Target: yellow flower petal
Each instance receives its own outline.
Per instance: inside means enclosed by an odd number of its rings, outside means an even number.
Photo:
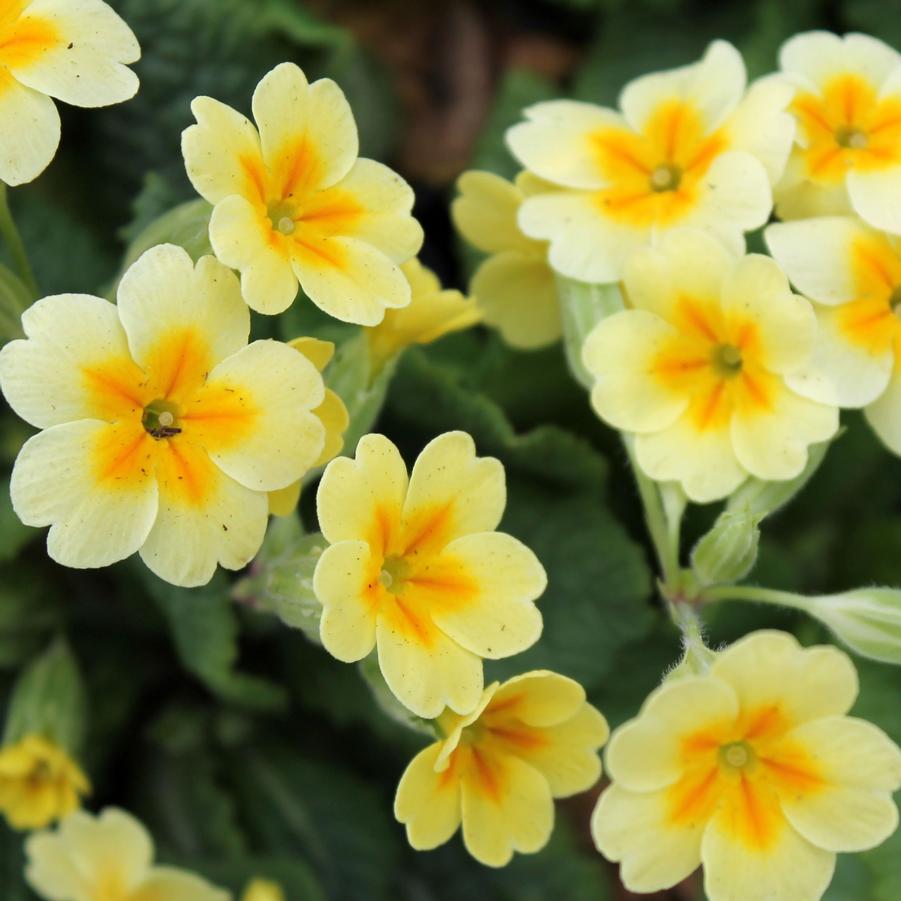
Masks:
[[[688,398],[671,388],[665,380],[653,376],[658,359],[678,334],[672,326],[655,314],[642,310],[626,310],[611,315],[598,324],[588,336],[583,349],[584,364],[595,380],[591,395],[592,405],[599,415],[615,427],[636,432],[654,432],[672,425],[688,406]]]
[[[435,562],[436,567],[451,566],[473,588],[465,600],[458,596],[448,600],[439,594],[429,605],[432,609],[432,619],[439,628],[465,648],[485,658],[497,659],[519,653],[532,645],[539,638],[542,628],[542,616],[532,602],[544,592],[547,581],[544,569],[531,550],[511,536],[502,533],[488,532],[465,536],[449,543]],[[419,577],[424,581],[430,579],[430,568],[426,566]],[[423,597],[421,588],[416,597]]]
[[[591,819],[592,836],[598,849],[609,861],[620,862],[620,879],[627,890],[638,893],[650,893],[670,888],[688,877],[701,863],[701,844],[704,822],[687,822],[675,828],[669,824],[663,794],[631,792],[616,783],[607,788],[599,799]]]
[[[41,51],[12,61],[9,68],[16,79],[31,88],[73,105],[85,107],[100,107],[122,102],[134,96],[138,89],[138,77],[124,64],[137,62],[141,54],[137,40],[129,27],[110,6],[100,0],[34,0],[26,8],[17,26],[21,28],[39,28],[45,36]]]
[[[150,370],[162,387],[187,379],[199,381],[213,366],[246,346],[250,328],[250,318],[234,274],[212,257],[203,257],[195,265],[185,250],[173,244],[155,246],[142,255],[123,276],[118,288],[118,306],[119,316],[127,334],[133,358],[144,368]],[[174,341],[178,348],[167,346]]]
[[[382,613],[377,620],[376,630],[379,664],[386,682],[401,703],[418,716],[429,719],[436,718],[447,706],[459,713],[468,713],[477,705],[483,689],[482,661],[479,657],[459,645],[416,611],[396,603]]]
[[[857,695],[858,685],[855,669],[847,655],[828,645],[802,649],[795,638],[785,633],[761,630],[742,639],[717,656],[711,669],[711,675],[728,683],[737,694],[743,707],[751,709],[776,704],[795,722],[803,722],[825,716],[844,714],[849,710]]]
[[[775,391],[770,396],[768,409],[750,406],[739,412],[732,421],[731,430],[732,443],[737,457],[742,466],[758,478],[769,480],[792,479],[802,471],[807,462],[809,445],[827,440],[838,430],[839,420],[837,408],[802,398],[786,387]]]
[[[274,881],[263,879],[254,879],[247,887],[242,897],[241,901],[287,901],[283,891],[280,885]]]
[[[780,68],[794,76],[800,76],[810,86],[821,84],[831,77],[840,74],[847,69],[861,69],[875,81],[883,81],[901,62],[901,56],[884,42],[863,34],[851,34],[841,37],[826,31],[810,31],[795,35],[783,44],[779,54]]]
[[[409,285],[399,266],[380,250],[362,240],[342,237],[329,238],[329,259],[320,258],[317,264],[309,260],[293,264],[295,272],[305,293],[320,309],[339,320],[369,326],[377,325],[383,318],[387,309],[403,307],[409,304],[411,294]]]
[[[886,389],[877,399],[866,407],[865,414],[867,421],[887,447],[897,454],[901,454],[901,367],[896,363],[895,367]]]
[[[543,254],[539,256],[509,250],[483,262],[474,274],[471,289],[484,316],[485,323],[498,329],[506,342],[514,348],[531,349],[546,346],[558,340],[562,334],[562,316],[559,304],[555,277]]]
[[[53,101],[44,94],[26,87],[13,78],[7,71],[0,71],[0,132],[4,149],[0,157],[0,180],[9,185],[15,186],[32,181],[47,167],[53,158],[59,145],[61,128],[59,114]]]
[[[894,832],[898,824],[898,809],[891,796],[901,785],[901,750],[879,729],[866,721],[844,717],[828,717],[803,724],[792,733],[792,737],[811,749],[825,784],[822,791],[782,798],[781,805],[788,820],[798,832],[817,847],[836,852],[863,851],[880,844]]]
[[[129,896],[129,901],[230,901],[231,897],[230,893],[213,887],[205,880],[198,876],[168,867],[154,867],[143,881]]]
[[[665,683],[651,694],[643,706],[640,715],[617,730],[611,740],[606,753],[607,768],[613,780],[627,790],[644,792],[662,789],[674,783],[682,773],[684,766],[682,743],[686,734],[702,730],[704,726],[734,719],[739,713],[739,699],[727,680],[698,677],[685,678]]]
[[[332,359],[335,351],[335,343],[310,337],[299,337],[287,343],[308,359],[321,374]]]
[[[500,522],[506,501],[506,486],[503,466],[496,458],[476,456],[474,440],[467,433],[456,431],[443,434],[428,443],[413,466],[403,508],[403,544],[408,554],[413,546],[419,554],[441,549],[455,538],[475,533],[494,531]]]
[[[10,489],[14,509],[25,524],[36,526],[51,526],[47,542],[49,557],[64,565],[79,568],[105,566],[129,556],[141,546],[149,533],[157,514],[158,494],[152,470],[150,439],[140,425],[123,427],[90,420],[83,420],[55,426],[34,436],[23,447],[14,466]]]
[[[546,778],[553,797],[562,798],[587,790],[596,783],[601,774],[601,763],[597,750],[607,739],[609,731],[605,718],[593,706],[584,703],[574,715],[550,728],[536,730],[536,740],[531,742],[512,741],[511,750],[541,773]]]
[[[819,899],[832,879],[836,855],[811,845],[783,820],[775,837],[762,849],[737,840],[728,810],[724,810],[714,818],[705,831],[701,851],[705,875],[704,886],[709,901],[732,901],[737,898],[749,901],[764,901],[772,898]]]
[[[602,128],[621,126],[622,118],[615,112],[589,103],[567,100],[554,100],[533,105],[524,111],[527,121],[514,126],[507,133],[506,140],[513,154],[523,166],[543,179],[556,185],[589,190],[604,187],[606,182],[598,164],[592,144],[593,133]]]
[[[422,246],[423,232],[418,222],[410,215],[415,198],[411,187],[399,176],[385,165],[369,159],[358,159],[340,184],[341,196],[357,208],[344,234],[362,241],[379,250],[394,262],[400,264],[416,255]]]
[[[877,234],[854,218],[843,216],[825,216],[793,222],[776,223],[767,227],[765,237],[768,249],[799,291],[822,304],[837,305],[854,299],[857,291],[857,280],[853,263],[852,249],[857,242],[867,241],[869,237]]]
[[[170,442],[160,450],[157,465],[157,476],[159,483],[159,509],[154,525],[140,549],[141,558],[151,571],[172,584],[193,588],[208,583],[218,565],[234,570],[244,567],[259,550],[265,534],[268,510],[266,495],[250,490],[221,471],[211,460],[204,449],[185,440]]]
[[[748,473],[737,458],[733,435],[726,423],[699,428],[693,413],[688,413],[669,426],[653,433],[635,435],[635,453],[638,464],[647,475],[659,481],[677,481],[690,499],[697,503],[708,503],[729,496],[747,477]]]
[[[325,439],[322,451],[315,465],[320,466],[328,462],[339,454],[343,448],[344,442],[344,434],[350,424],[350,417],[346,406],[338,394],[330,389],[326,389],[323,402],[312,411],[322,424],[325,431]]]
[[[396,447],[382,435],[367,435],[359,440],[354,459],[343,457],[336,458],[326,468],[317,492],[317,515],[322,533],[330,543],[348,540],[376,541],[381,551],[388,545],[391,531],[397,528],[408,482],[406,467]]]
[[[435,772],[436,763],[443,743],[437,742],[419,752],[408,765],[398,785],[394,803],[394,814],[398,821],[406,825],[407,839],[415,850],[430,850],[446,842],[459,828],[461,821],[461,799],[460,782],[454,771]]]
[[[265,75],[256,88],[252,100],[253,115],[259,127],[265,161],[282,196],[304,189],[328,187],[342,179],[350,170],[358,154],[358,135],[352,112],[344,94],[332,79],[321,79],[310,85],[301,69],[293,63],[282,63]]]
[[[467,328],[479,321],[481,317],[478,307],[456,290],[443,290],[436,275],[415,258],[403,264],[401,268],[410,285],[411,299],[409,306],[387,311],[382,322],[367,332],[373,365],[377,369],[408,346],[415,344],[429,344],[449,333]]]
[[[745,90],[746,78],[745,66],[741,56],[734,46],[724,40],[716,40],[710,44],[699,62],[667,71],[649,74],[635,79],[626,85],[620,97],[620,105],[624,115],[632,128],[639,131],[643,130],[661,105],[677,100],[686,101],[695,109],[699,111],[706,130],[711,131],[717,128],[738,104]]]
[[[530,726],[541,728],[555,727],[574,717],[585,704],[585,691],[577,681],[547,670],[535,670],[511,678],[498,687],[491,699],[492,706],[499,706],[513,713],[517,719]]]
[[[288,516],[294,513],[300,498],[302,487],[302,480],[299,480],[285,488],[272,491],[267,493],[269,505],[269,513],[276,516],[283,517]]]
[[[848,173],[847,186],[851,204],[855,212],[868,223],[880,229],[894,233],[901,233],[901,213],[898,209],[898,199],[901,195],[901,167],[896,166],[884,171],[864,171],[854,170]]]
[[[184,433],[206,449],[215,463],[227,474],[242,484],[257,491],[277,490],[294,482],[316,463],[324,446],[325,428],[313,412],[324,400],[324,388],[320,374],[308,360],[283,343],[269,340],[255,342],[233,354],[210,371],[206,384],[182,414]]]
[[[353,662],[363,659],[374,649],[376,638],[376,611],[366,603],[365,590],[373,572],[372,558],[369,548],[364,542],[351,540],[337,542],[325,549],[315,569],[313,583],[314,591],[323,608],[320,624],[320,634],[323,645],[334,657],[345,662]]]
[[[633,253],[646,244],[649,234],[647,229],[619,223],[605,216],[589,194],[568,190],[534,195],[526,199],[521,208],[518,221],[524,233],[533,238],[550,241],[549,261],[554,270],[570,278],[595,283],[608,283],[620,280],[624,261]]]
[[[720,296],[724,282],[735,265],[736,257],[720,242],[706,233],[689,229],[679,229],[663,235],[654,246],[640,250],[626,263],[624,274],[625,291],[632,307],[655,314],[673,325],[681,327],[686,325],[687,314],[684,304],[686,297],[701,303],[717,300]]]
[[[17,414],[40,429],[79,419],[111,419],[118,409],[130,410],[141,405],[140,397],[130,398],[132,384],[117,384],[112,372],[122,370],[134,376],[135,386],[143,376],[130,362],[128,344],[115,306],[102,299],[85,295],[60,295],[39,300],[23,314],[22,323],[28,339],[9,342],[0,352],[0,379],[5,397]],[[108,385],[113,391],[97,390]]]
[[[546,845],[553,828],[554,807],[547,780],[534,768],[516,757],[482,757],[480,762],[462,783],[462,815],[464,844],[471,855],[485,865],[499,867],[507,865],[514,852],[533,853]]]
[[[778,76],[769,76],[758,80],[752,84],[730,117],[726,126],[732,146],[750,153],[764,164],[771,185],[776,184],[785,171],[795,134],[795,120],[787,109],[794,95],[793,86],[786,80]]]
[[[218,258],[226,265],[241,271],[241,288],[243,297],[250,308],[266,315],[274,315],[282,312],[290,306],[298,293],[298,280],[291,265],[289,251],[279,242],[273,244],[271,222],[243,196],[233,195],[216,204],[211,217],[209,231],[211,244]]]
[[[467,171],[457,181],[459,195],[451,204],[451,215],[455,226],[465,240],[481,251],[492,254],[513,250],[533,255],[540,245],[525,236],[518,227],[517,214],[523,198],[522,192],[513,184],[493,173],[485,171]]]
[[[195,189],[207,201],[216,204],[233,194],[264,200],[265,187],[260,180],[262,160],[259,136],[254,126],[247,118],[228,106],[212,98],[201,96],[192,101],[190,108],[197,122],[183,131],[181,144],[188,176]]]

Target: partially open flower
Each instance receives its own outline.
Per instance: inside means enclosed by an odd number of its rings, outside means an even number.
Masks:
[[[70,758],[64,749],[43,736],[31,733],[15,744],[0,748],[0,808],[12,828],[21,830],[42,828],[71,813],[80,806],[81,798],[90,788],[87,778],[76,762]]]
[[[543,848],[551,834],[554,817],[553,799],[572,795],[594,786],[602,770],[597,751],[606,740],[609,732],[605,718],[585,700],[585,692],[578,683],[554,672],[533,671],[487,687],[477,709],[465,717],[448,711],[437,721],[444,737],[419,753],[404,771],[395,798],[395,816],[406,825],[410,845],[419,850],[433,849],[447,841],[461,825],[466,848],[479,862],[496,867],[507,865],[515,851],[531,854]]]
[[[451,210],[455,226],[466,241],[490,256],[479,265],[473,277],[471,288],[486,324],[497,328],[505,341],[513,347],[529,349],[545,346],[558,340],[562,333],[562,323],[554,272],[548,264],[548,242],[531,239],[520,229],[517,218],[521,206],[526,197],[551,187],[527,172],[521,173],[513,184],[490,172],[471,171],[463,174],[458,181],[459,196],[454,200]]]

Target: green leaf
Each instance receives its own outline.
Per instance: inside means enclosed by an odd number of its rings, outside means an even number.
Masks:
[[[0,822],[0,896],[6,901],[32,901],[36,897],[29,889],[24,881],[25,863],[25,857],[23,851],[24,834],[16,832],[9,828],[5,822]]]
[[[0,568],[0,668],[19,666],[38,654],[46,645],[48,634],[60,626],[63,616],[57,587],[48,581],[46,572],[42,569],[35,569],[23,562],[8,564]]]
[[[47,737],[65,749],[76,758],[80,756],[86,731],[87,701],[81,675],[76,660],[64,639],[56,639],[21,675],[14,686],[9,705],[3,739],[3,744],[14,744],[30,734],[39,734]]]
[[[21,324],[21,315],[30,306],[34,299],[25,284],[6,266],[0,263],[0,344],[16,338],[24,337]]]
[[[141,762],[140,807],[143,819],[162,848],[195,858],[232,859],[248,853],[247,838],[240,823],[237,805],[224,779],[220,760],[214,752],[210,738],[210,717],[208,712],[193,706],[172,704],[151,725],[149,732],[150,743]]]
[[[337,759],[323,762],[306,757],[293,746],[271,743],[238,748],[233,759],[232,777],[242,799],[246,820],[260,845],[275,855],[300,855],[315,867],[331,899],[395,899],[392,887],[398,868],[400,827],[393,822],[390,811],[390,799],[374,789],[368,782],[341,769]]]
[[[15,558],[20,550],[33,538],[38,534],[36,530],[24,525],[13,510],[8,488],[8,483],[0,483],[0,563],[5,563]]]
[[[184,667],[202,681],[214,694],[233,704],[259,710],[283,710],[287,700],[284,690],[269,680],[236,670],[238,655],[238,621],[230,596],[227,579],[219,571],[207,586],[196,589],[183,589],[170,585],[141,570],[141,577],[150,595],[168,620],[178,655]]]
[[[217,886],[232,890],[236,897],[242,897],[240,893],[254,878],[263,878],[279,885],[288,901],[328,901],[328,897],[314,870],[291,854],[282,856],[242,856],[229,859],[204,860],[193,857],[180,862],[183,867],[204,876]]]

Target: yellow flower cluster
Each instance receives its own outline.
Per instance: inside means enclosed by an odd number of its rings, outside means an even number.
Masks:
[[[874,38],[813,33],[794,37],[781,50],[781,72],[748,86],[742,56],[728,43],[716,40],[697,63],[630,82],[615,109],[564,100],[533,105],[506,138],[523,170],[512,183],[485,171],[464,174],[452,216],[463,237],[487,256],[472,277],[472,299],[448,289],[416,257],[423,239],[409,185],[381,163],[360,158],[354,115],[338,85],[284,62],[262,78],[252,97],[253,122],[213,98],[196,97],[182,146],[188,177],[213,208],[208,232],[215,255],[195,260],[174,244],[152,247],[123,274],[113,302],[70,293],[40,299],[21,317],[24,335],[0,350],[0,386],[11,407],[37,430],[16,459],[10,487],[14,509],[25,524],[48,527],[48,555],[71,567],[103,567],[137,553],[152,572],[178,586],[203,586],[219,566],[239,570],[258,554],[270,514],[291,514],[307,473],[326,464],[315,500],[324,549],[313,573],[323,647],[339,660],[355,663],[375,653],[384,682],[399,704],[428,723],[437,738],[411,760],[396,789],[395,812],[415,849],[434,849],[459,831],[474,858],[492,867],[545,846],[553,827],[554,801],[595,785],[609,728],[578,682],[542,669],[485,686],[483,662],[517,655],[539,640],[547,575],[533,551],[499,528],[506,504],[505,469],[460,431],[430,440],[409,471],[397,447],[383,435],[366,434],[351,457],[338,456],[353,425],[346,401],[324,383],[335,345],[314,338],[250,341],[250,310],[278,315],[302,293],[335,319],[367,327],[367,366],[376,374],[405,349],[484,321],[518,349],[542,348],[565,334],[557,280],[620,285],[622,308],[601,318],[579,346],[598,416],[629,435],[637,465],[654,480],[675,482],[697,503],[726,498],[748,478],[785,482],[805,470],[809,448],[836,435],[840,407],[860,407],[890,449],[901,448],[901,56]],[[831,647],[803,649],[786,633],[755,633],[718,654],[703,673],[675,672],[613,736],[606,754],[610,779],[591,820],[594,841],[634,892],[665,890],[703,865],[710,900],[816,901],[827,888],[837,853],[872,848],[897,828],[901,751],[877,728],[847,716],[858,688],[849,658]],[[35,734],[0,751],[0,807],[16,829],[61,825],[27,840],[28,882],[45,899],[225,901],[228,895],[189,873],[152,865],[153,842],[140,824],[123,811],[76,812],[88,780],[63,750]],[[52,97],[90,107],[116,102],[134,94],[137,45],[128,27],[100,0],[14,0],[0,4],[0,121],[7,122],[0,180],[12,185],[33,179],[52,159],[60,127]],[[766,225],[774,208],[783,221],[765,230],[772,257],[745,253],[745,234]],[[281,887],[260,879],[247,886],[246,901],[283,898]]]

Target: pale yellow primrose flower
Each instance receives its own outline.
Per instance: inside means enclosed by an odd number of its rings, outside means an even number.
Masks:
[[[322,378],[311,363],[290,346],[274,341],[247,342],[251,323],[234,274],[210,256],[194,265],[184,249],[164,244],[148,251],[122,276],[116,305],[88,295],[62,295],[40,299],[21,318],[27,339],[13,341],[0,350],[0,387],[14,411],[41,431],[22,447],[11,477],[11,495],[15,511],[26,525],[49,526],[48,554],[59,563],[78,568],[106,566],[138,551],[146,565],[163,579],[183,587],[206,584],[219,564],[232,570],[245,566],[260,547],[268,520],[267,492],[292,484],[320,458],[325,429],[313,412],[325,398]]]
[[[901,255],[901,239],[869,227],[855,217],[823,217],[773,225],[765,231],[766,243],[797,289],[813,300],[818,322],[815,353],[806,367],[787,381],[799,392],[813,399],[845,407],[864,408],[867,420],[889,448],[901,455]]]
[[[480,264],[472,279],[471,289],[488,325],[497,328],[506,342],[515,348],[532,349],[552,344],[562,336],[562,323],[554,273],[547,261],[548,244],[525,236],[518,224],[517,214],[525,198],[549,187],[526,171],[512,183],[490,172],[471,171],[463,174],[457,182],[460,195],[452,202],[451,213],[456,228],[469,243],[490,256]]]
[[[384,320],[378,325],[367,331],[371,357],[376,368],[407,347],[414,344],[427,345],[450,333],[468,328],[480,321],[481,314],[476,304],[454,289],[443,289],[435,273],[414,259],[403,264],[402,270],[411,287],[411,301],[408,306],[386,312]]]
[[[82,796],[90,791],[88,779],[76,762],[69,757],[65,750],[43,736],[31,733],[17,743],[0,748],[0,808],[12,828],[20,830],[42,828],[78,809]]]
[[[350,423],[348,411],[340,395],[326,387],[323,402],[311,411],[321,422],[325,431],[325,438],[322,451],[314,466],[321,466],[333,459],[343,448],[344,434]],[[335,347],[334,343],[310,337],[299,337],[287,343],[293,347],[315,366],[321,374],[334,355]],[[290,515],[296,508],[302,488],[302,478],[289,486],[269,493],[269,512],[280,517]]]
[[[549,260],[555,270],[573,279],[603,283],[619,281],[628,255],[676,227],[689,226],[709,231],[736,252],[745,250],[743,233],[765,224],[772,209],[771,187],[784,169],[795,126],[785,109],[792,97],[792,87],[775,78],[758,81],[745,93],[746,73],[740,54],[729,42],[714,41],[697,64],[641,77],[627,84],[618,100],[621,112],[582,102],[563,100],[540,103],[525,110],[526,120],[506,133],[510,149],[524,167],[559,190],[526,197],[519,212],[519,225],[528,236],[551,241]]]
[[[284,893],[281,887],[276,883],[268,880],[258,879],[254,879],[247,887],[242,897],[242,901],[286,901]]]
[[[521,652],[537,640],[543,624],[534,602],[546,586],[546,574],[534,554],[514,537],[496,531],[506,503],[505,474],[498,459],[476,457],[473,439],[463,432],[450,432],[433,439],[420,453],[410,476],[397,448],[384,436],[373,434],[361,438],[354,459],[339,457],[328,464],[317,493],[319,527],[330,545],[318,560],[312,586],[323,607],[320,629],[323,646],[335,657],[346,662],[361,660],[377,646],[380,668],[389,688],[405,706],[420,717],[435,718],[447,707],[466,715],[476,707],[483,692],[482,658],[502,658]]]
[[[138,78],[125,64],[137,62],[141,50],[132,31],[108,5],[100,0],[0,0],[0,120],[3,124],[0,157],[0,180],[12,186],[32,181],[50,164],[60,141],[60,116],[51,97],[79,107],[101,107],[121,102],[133,97],[138,88]]]
[[[283,63],[264,76],[253,94],[252,107],[257,127],[233,109],[209,97],[196,97],[191,108],[198,122],[183,132],[182,148],[188,175],[198,193],[215,206],[210,224],[210,241],[220,261],[240,271],[244,299],[256,312],[278,314],[292,304],[300,286],[312,302],[334,318],[367,326],[380,323],[386,309],[408,305],[411,291],[398,266],[415,255],[422,244],[422,229],[410,214],[415,196],[408,184],[389,168],[372,160],[358,158],[358,135],[352,112],[341,89],[328,78],[310,84],[296,64]]]
[[[666,235],[657,247],[637,252],[626,267],[624,283],[632,308],[603,319],[590,334],[583,347],[583,363],[596,380],[590,397],[596,413],[616,428],[635,434],[634,444],[638,465],[653,479],[679,481],[690,499],[701,503],[726,497],[750,474],[766,481],[795,478],[807,463],[807,446],[834,436],[838,426],[838,408],[802,397],[788,386],[786,378],[806,365],[814,348],[816,321],[810,302],[790,291],[787,279],[773,259],[757,254],[736,259],[711,236],[687,230]]]
[[[602,772],[597,752],[609,735],[606,719],[585,700],[585,691],[575,680],[541,669],[487,687],[476,710],[465,717],[447,712],[437,721],[445,737],[421,751],[409,764],[398,785],[394,808],[397,819],[405,824],[409,842],[416,850],[429,850],[446,842],[462,824],[463,840],[469,853],[483,864],[498,867],[508,864],[514,852],[534,853],[546,845],[554,825],[554,800],[590,789]]]
[[[848,34],[842,38],[828,32],[816,31],[797,35],[786,42],[780,50],[780,64],[783,74],[798,90],[790,109],[798,123],[796,142],[783,179],[776,187],[776,212],[782,220],[854,211],[873,226],[896,233],[901,232],[901,55],[880,40],[861,34]]]
[[[637,718],[616,730],[606,752],[606,766],[613,783],[601,796],[591,821],[596,846],[609,860],[621,862],[620,878],[631,892],[653,892],[674,886],[703,864],[706,896],[711,901],[766,899],[773,901],[817,901],[831,881],[837,852],[855,852],[875,847],[892,834],[898,823],[898,811],[890,795],[901,786],[901,751],[881,730],[866,721],[846,716],[858,692],[857,676],[849,657],[832,646],[801,648],[792,635],[758,631],[717,655],[708,674],[669,681],[650,695]]]
[[[80,811],[65,819],[56,830],[32,835],[24,844],[27,857],[26,878],[31,888],[45,901],[230,901],[230,894],[211,885],[201,877],[173,867],[153,865],[153,842],[143,825],[127,812],[107,807],[97,817]]]

